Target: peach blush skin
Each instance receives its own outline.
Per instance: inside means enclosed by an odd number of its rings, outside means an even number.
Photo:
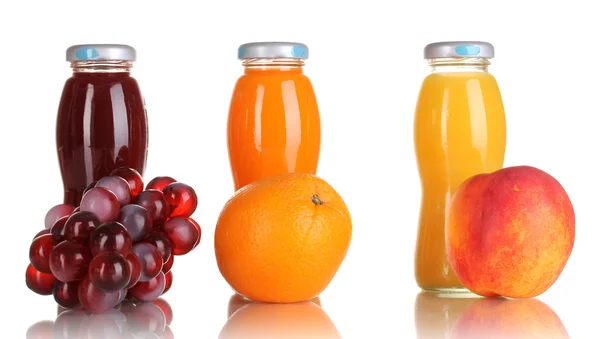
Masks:
[[[575,235],[575,219],[574,210],[567,194],[558,181],[548,174],[536,168],[525,166],[519,166],[502,169],[490,174],[482,174],[474,176],[463,183],[452,198],[448,211],[446,227],[446,243],[450,264],[463,284],[474,293],[484,296],[502,296],[514,298],[525,298],[534,297],[544,292],[555,282],[565,266],[573,248]]]

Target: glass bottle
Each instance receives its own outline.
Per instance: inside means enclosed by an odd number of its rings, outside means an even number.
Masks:
[[[423,289],[438,291],[457,291],[465,289],[449,265],[445,244],[445,213],[453,193],[463,181],[477,174],[495,171],[503,167],[506,138],[506,125],[503,103],[496,79],[488,71],[489,60],[494,57],[494,47],[487,42],[456,41],[430,44],[425,47],[424,53],[432,72],[423,81],[415,111],[415,152],[422,185],[422,200],[415,260],[415,272],[417,284]]]
[[[247,184],[277,174],[296,172],[316,174],[320,149],[320,119],[317,102],[311,82],[303,72],[303,67],[308,55],[308,48],[303,44],[287,42],[260,42],[244,44],[238,48],[238,56],[242,61],[244,73],[236,83],[230,105],[227,130],[229,156],[235,191]]]
[[[122,166],[133,168],[143,175],[146,165],[148,141],[148,128],[145,104],[137,82],[130,74],[131,69],[136,58],[136,51],[132,46],[108,44],[78,45],[67,48],[66,58],[74,72],[64,85],[57,116],[56,137],[58,156],[64,187],[64,203],[78,206],[86,186],[109,174],[115,169]]]

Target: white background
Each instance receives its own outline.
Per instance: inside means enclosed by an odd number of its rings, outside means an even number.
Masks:
[[[129,43],[139,51],[133,74],[138,79],[147,102],[150,131],[150,147],[146,178],[167,174],[196,188],[200,205],[194,216],[203,227],[203,239],[198,249],[174,263],[174,286],[165,296],[174,310],[173,332],[176,338],[216,338],[227,320],[228,302],[232,292],[217,270],[212,243],[215,223],[220,209],[233,192],[226,147],[226,121],[233,85],[243,70],[235,56],[239,43],[277,39],[303,42],[311,48],[305,72],[315,85],[322,121],[322,152],[318,174],[336,188],[350,208],[355,228],[350,250],[336,277],[320,297],[325,311],[343,338],[417,337],[414,302],[419,291],[413,279],[413,262],[420,197],[420,186],[413,149],[413,122],[415,102],[421,81],[428,71],[421,54],[426,43],[447,40],[486,40],[496,45],[496,56],[490,69],[499,82],[506,109],[508,136],[505,166],[530,165],[543,169],[558,179],[568,192],[576,210],[577,230],[575,248],[563,274],[552,288],[540,297],[560,318],[572,339],[593,337],[597,321],[598,246],[600,239],[598,220],[598,170],[600,69],[596,64],[600,26],[592,1],[484,1],[258,1],[103,1],[3,1],[0,5],[0,157],[3,191],[0,197],[4,265],[0,281],[3,300],[0,338],[22,338],[33,323],[56,318],[56,307],[52,297],[37,296],[25,287],[24,276],[31,237],[42,228],[45,211],[62,199],[62,187],[55,147],[55,121],[62,86],[71,73],[63,53],[69,45],[84,43]],[[451,330],[451,320],[431,324],[442,339]],[[436,305],[442,314],[456,312],[442,300]],[[517,317],[525,329],[533,317]]]

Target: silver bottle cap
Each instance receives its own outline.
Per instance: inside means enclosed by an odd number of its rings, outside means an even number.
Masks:
[[[66,61],[91,60],[114,61],[136,61],[136,50],[132,47],[127,45],[111,44],[90,44],[86,45],[75,45],[68,48],[66,52]]]
[[[304,44],[292,42],[254,42],[252,43],[248,43],[241,45],[238,49],[238,58],[243,60],[244,59],[269,58],[269,59],[282,58],[304,59],[308,59],[308,47]]]
[[[443,58],[466,58],[470,57],[489,58],[494,58],[494,49],[493,45],[487,42],[475,41],[450,41],[446,42],[439,42],[428,44],[424,49],[424,59]]]

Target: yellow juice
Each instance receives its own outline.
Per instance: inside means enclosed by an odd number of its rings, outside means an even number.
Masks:
[[[452,195],[462,182],[473,175],[494,171],[502,168],[505,153],[506,129],[504,110],[500,92],[495,78],[487,71],[465,70],[444,71],[443,66],[441,70],[435,71],[424,79],[417,104],[415,116],[415,149],[422,186],[422,201],[415,261],[415,273],[417,282],[420,287],[427,290],[450,290],[461,289],[462,285],[454,273],[448,261],[445,245],[445,212]]]

